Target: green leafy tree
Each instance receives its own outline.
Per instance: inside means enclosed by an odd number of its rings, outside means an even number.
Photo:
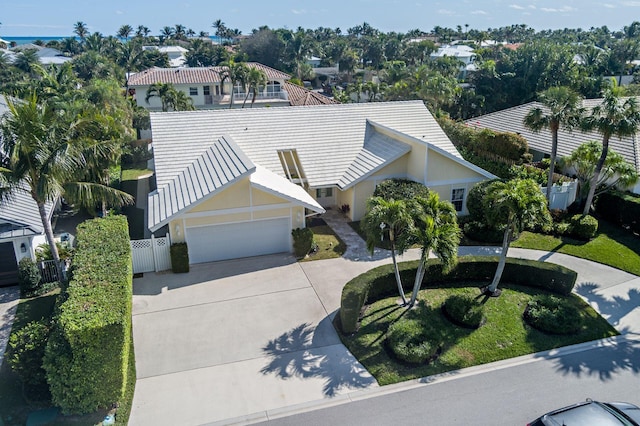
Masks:
[[[413,221],[406,204],[403,200],[386,200],[381,197],[373,197],[368,200],[367,207],[367,211],[360,224],[362,230],[366,236],[367,247],[370,252],[373,253],[375,246],[384,239],[385,234],[388,235],[398,291],[404,305],[406,305],[407,301],[405,296],[397,263],[396,254],[403,254],[409,247],[409,237],[412,231]]]
[[[486,222],[491,226],[497,229],[504,229],[501,255],[494,278],[486,290],[488,294],[499,295],[498,287],[506,262],[507,253],[513,237],[526,229],[539,225],[549,224],[551,220],[545,197],[535,181],[528,179],[515,179],[508,181],[494,181],[487,187],[485,196],[483,200],[485,217]]]
[[[440,260],[445,271],[449,270],[457,263],[457,253],[461,235],[457,222],[457,214],[452,204],[447,201],[441,201],[437,193],[430,191],[427,197],[415,199],[411,207],[411,216],[413,217],[412,242],[420,245],[421,253],[420,259],[416,273],[411,299],[408,305],[410,307],[414,306],[425,275],[429,253],[433,252]]]
[[[584,124],[584,128],[596,131],[602,135],[602,149],[601,154],[596,163],[592,179],[589,185],[589,190],[584,207],[583,214],[588,214],[591,207],[599,179],[608,154],[610,137],[615,136],[621,138],[635,135],[640,127],[640,109],[635,98],[623,98],[623,90],[612,81],[612,85],[605,90],[604,97],[602,103],[594,108],[589,116],[585,118]]]
[[[602,153],[602,144],[597,141],[590,141],[581,145],[568,156],[562,159],[563,166],[573,169],[580,184],[580,191],[579,200],[585,201],[588,195],[592,180],[594,176],[596,164]],[[624,188],[634,184],[637,180],[638,176],[633,166],[629,163],[619,154],[613,150],[609,150],[596,184],[595,196],[608,191],[613,188],[619,187]]]
[[[80,39],[84,40],[85,38],[88,34],[88,29],[87,25],[83,22],[82,21],[78,21],[74,26],[74,31],[73,31]]]
[[[245,98],[243,102],[243,109],[249,96],[251,93],[252,98],[251,103],[252,108],[258,92],[261,88],[264,88],[268,81],[268,79],[266,75],[263,71],[256,68],[250,68],[247,73],[246,80],[246,84],[247,90]]]
[[[133,27],[130,25],[126,24],[121,26],[117,32],[117,36],[126,40],[128,40],[128,39],[133,32]]]
[[[539,94],[539,100],[545,108],[535,107],[528,112],[524,119],[524,125],[537,133],[544,129],[550,130],[552,138],[552,146],[550,158],[550,165],[547,182],[546,197],[549,202],[552,187],[558,146],[558,132],[561,127],[570,130],[576,127],[579,123],[584,112],[581,106],[581,99],[579,95],[571,89],[563,86],[564,87],[552,87]]]
[[[235,86],[238,84],[242,85],[243,91],[246,91],[246,86],[247,76],[249,69],[243,62],[236,62],[232,59],[223,65],[224,67],[221,73],[221,90],[223,90],[225,81],[228,80],[231,85],[230,101],[229,108],[232,108],[234,103],[234,98]]]
[[[39,105],[35,95],[26,101],[18,103],[8,102],[9,112],[0,123],[0,134],[2,139],[0,179],[0,201],[8,200],[15,192],[23,192],[29,194],[37,206],[47,241],[50,247],[53,258],[59,265],[60,257],[54,240],[52,227],[46,212],[46,203],[55,202],[59,196],[64,196],[69,200],[87,203],[105,200],[112,205],[122,205],[132,202],[132,197],[123,192],[98,183],[77,180],[78,170],[85,168],[88,162],[88,155],[109,155],[110,143],[106,143],[103,149],[97,149],[103,141],[96,140],[93,136],[104,134],[109,121],[108,117],[83,114],[63,113],[47,104]]]
[[[148,103],[150,99],[156,97],[160,99],[161,103],[161,108],[163,112],[170,111],[179,111],[192,110],[194,109],[192,99],[185,93],[176,89],[171,83],[154,83],[148,88],[145,98],[145,102]]]

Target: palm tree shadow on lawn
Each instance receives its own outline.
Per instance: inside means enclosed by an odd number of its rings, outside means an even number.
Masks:
[[[332,327],[331,318],[327,315],[316,328],[308,323],[303,323],[269,341],[262,349],[272,360],[259,371],[264,375],[273,374],[284,380],[292,378],[310,379],[315,378],[324,379],[323,394],[329,397],[335,397],[340,390],[347,389],[361,389],[376,384],[376,380],[357,361],[345,347],[338,342],[334,345],[329,344],[325,341],[320,341],[322,337],[316,331],[324,327]]]

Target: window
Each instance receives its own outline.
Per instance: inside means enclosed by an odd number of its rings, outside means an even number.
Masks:
[[[328,198],[333,196],[333,188],[318,188],[320,189],[316,189],[316,198]]]
[[[267,90],[267,94],[272,96],[277,95],[281,92],[281,87],[279,82],[275,81],[271,81],[267,83],[266,90]]]
[[[454,207],[457,212],[461,212],[463,208],[463,205],[465,190],[464,188],[457,188],[452,190],[451,201]]]
[[[189,91],[190,96],[197,96],[198,94],[198,88],[196,87],[191,87],[190,86]]]
[[[211,94],[210,91],[210,86],[203,86],[203,93],[206,97],[207,96]]]

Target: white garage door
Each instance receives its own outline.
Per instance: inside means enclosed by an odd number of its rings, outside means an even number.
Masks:
[[[256,221],[188,228],[186,233],[190,263],[199,263],[261,255],[291,251],[291,231],[289,218],[273,219]]]

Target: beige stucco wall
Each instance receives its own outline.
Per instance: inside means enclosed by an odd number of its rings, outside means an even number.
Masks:
[[[429,152],[427,164],[427,182],[435,182],[449,180],[463,180],[479,178],[484,180],[483,176],[471,169],[431,149]]]
[[[187,215],[195,213],[197,217],[184,217],[171,221],[169,225],[172,242],[184,242],[184,226],[202,226],[283,217],[290,217],[293,229],[305,226],[305,209],[301,206],[290,206],[290,201],[252,187],[248,178],[236,183],[185,213]],[[235,209],[236,211],[226,213],[231,209]]]

